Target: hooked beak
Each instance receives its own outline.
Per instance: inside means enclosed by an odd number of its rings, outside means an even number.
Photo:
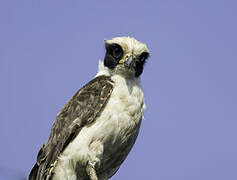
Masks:
[[[130,68],[133,62],[133,56],[131,55],[124,63],[127,68]]]

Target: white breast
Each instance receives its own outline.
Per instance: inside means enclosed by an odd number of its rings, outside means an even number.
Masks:
[[[76,166],[81,165],[81,167],[85,165],[89,162],[96,166],[100,166],[111,153],[115,152],[119,145],[126,141],[129,136],[133,136],[139,127],[141,119],[142,119],[143,113],[145,107],[144,102],[144,98],[142,90],[140,86],[139,80],[135,79],[127,80],[123,77],[118,75],[112,76],[114,83],[114,88],[110,98],[105,108],[99,117],[89,126],[83,128],[75,139],[68,146],[62,154],[59,160],[55,169],[55,173],[54,180],[64,179],[71,179],[76,178],[75,171]],[[105,151],[105,149],[109,149],[109,151]]]

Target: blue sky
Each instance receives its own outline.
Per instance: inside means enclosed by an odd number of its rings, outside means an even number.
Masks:
[[[151,52],[151,56],[142,75],[142,82],[147,108],[138,139],[132,151],[113,179],[162,180],[221,180],[225,179],[232,180],[237,180],[237,146],[236,142],[237,132],[237,85],[236,81],[237,75],[237,22],[237,2],[229,0],[190,1],[186,0],[175,1],[170,0],[150,1],[145,0],[133,1],[121,1],[109,0],[94,1],[30,0],[2,0],[0,4],[0,78],[1,85],[0,94],[0,139],[1,143],[0,154],[0,180],[17,179],[28,174],[34,162],[40,145],[47,140],[51,127],[56,115],[72,95],[83,85],[93,78],[96,73],[98,60],[104,58],[104,39],[108,39],[118,36],[131,36],[146,43]]]

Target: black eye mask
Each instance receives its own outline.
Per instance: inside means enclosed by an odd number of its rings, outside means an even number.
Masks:
[[[123,51],[120,45],[116,44],[106,44],[106,54],[104,60],[104,65],[109,68],[112,69],[114,69],[122,58],[123,56]]]
[[[146,61],[146,60],[149,56],[149,53],[147,52],[143,52],[139,57],[137,61],[136,60],[135,72],[135,76],[138,77],[142,74],[144,65]]]

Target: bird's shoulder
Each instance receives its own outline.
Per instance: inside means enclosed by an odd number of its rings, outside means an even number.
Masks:
[[[52,128],[51,133],[48,141],[52,141],[55,137],[62,133],[62,130],[70,128],[75,125],[80,126],[80,127],[89,123],[91,123],[100,112],[103,106],[107,101],[112,92],[113,88],[113,82],[109,76],[98,76],[92,80],[76,92],[74,96],[68,101],[57,116]]]

